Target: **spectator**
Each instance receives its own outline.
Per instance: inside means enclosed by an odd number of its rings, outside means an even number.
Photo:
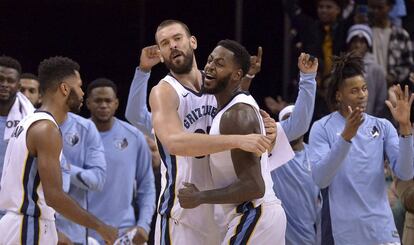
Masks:
[[[368,6],[371,14],[371,18],[373,38],[373,51],[375,62],[382,66],[386,72],[386,76],[388,87],[394,83],[403,83],[408,77],[410,71],[410,67],[413,63],[412,46],[408,32],[404,29],[393,24],[389,18],[389,14],[396,0],[368,0]]]
[[[330,71],[332,66],[331,55],[339,55],[341,51],[344,51],[346,47],[345,43],[346,33],[353,20],[353,15],[349,15],[348,19],[342,19],[341,14],[342,10],[345,5],[344,1],[340,0],[317,0],[317,11],[318,19],[316,20],[304,13],[300,7],[297,0],[290,1],[285,1],[285,8],[291,19],[292,26],[299,37],[301,45],[298,45],[303,49],[299,52],[306,52],[316,56],[319,58],[320,70],[325,77]]]

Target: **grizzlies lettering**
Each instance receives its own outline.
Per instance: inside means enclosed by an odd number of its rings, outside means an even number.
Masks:
[[[193,110],[185,116],[184,121],[184,125],[186,129],[187,129],[200,118],[207,116],[210,116],[214,118],[214,117],[217,113],[217,108],[213,106],[209,105],[204,105],[200,107]]]

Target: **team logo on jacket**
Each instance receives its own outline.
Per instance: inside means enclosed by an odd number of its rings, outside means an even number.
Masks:
[[[70,133],[66,133],[64,138],[66,143],[71,146],[75,146],[80,140],[80,135],[79,137],[78,133],[74,132],[68,132]]]
[[[128,146],[128,142],[126,138],[122,138],[124,139],[115,139],[114,143],[116,148],[120,150],[122,150],[126,148]]]
[[[369,137],[374,138],[378,138],[376,137],[380,136],[380,131],[378,127],[374,125],[375,126],[369,126],[366,128],[366,132]]]

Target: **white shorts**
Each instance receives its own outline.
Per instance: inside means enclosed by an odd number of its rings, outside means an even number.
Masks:
[[[193,244],[202,245],[214,245],[220,243],[218,231],[214,232],[210,232],[216,228],[214,227],[206,227],[205,231],[199,231],[191,226],[168,217],[159,215],[158,213],[157,218],[154,240],[155,245],[195,245]]]
[[[1,218],[0,223],[0,245],[18,245],[22,244],[39,245],[56,245],[58,241],[56,229],[54,221],[40,219],[29,216],[20,215],[12,212],[7,212],[6,215]]]
[[[230,244],[232,245],[253,244],[251,245],[260,244],[266,244],[285,245],[286,215],[279,201],[272,202],[263,204],[255,208],[250,209],[231,220],[228,226],[227,232],[221,244],[226,245]]]

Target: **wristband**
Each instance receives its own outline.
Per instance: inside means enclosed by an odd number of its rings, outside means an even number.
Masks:
[[[255,75],[251,75],[247,73],[245,76],[250,79],[252,79],[256,76]]]

